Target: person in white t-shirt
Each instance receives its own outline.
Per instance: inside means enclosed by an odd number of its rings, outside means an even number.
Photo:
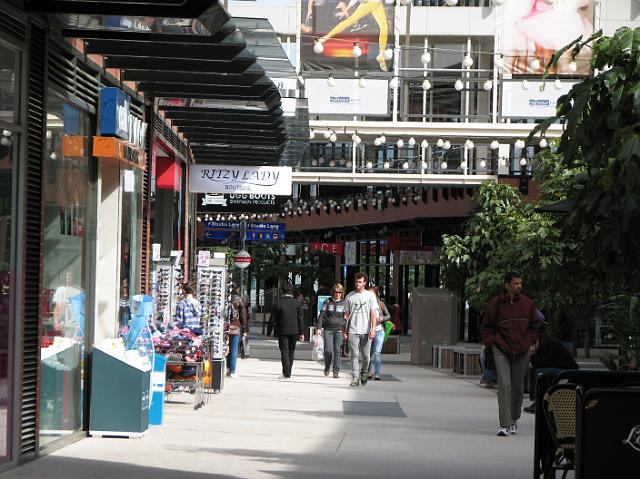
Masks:
[[[378,312],[378,304],[375,295],[366,289],[368,277],[363,271],[355,274],[355,290],[349,293],[345,299],[345,306],[344,313],[346,322],[345,330],[348,334],[352,369],[352,378],[351,386],[366,385],[370,357],[371,341],[375,336]]]

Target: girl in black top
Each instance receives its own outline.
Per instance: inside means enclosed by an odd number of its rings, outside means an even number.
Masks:
[[[331,369],[332,359],[333,361],[333,377],[338,378],[341,365],[341,357],[340,348],[346,336],[344,328],[345,324],[344,313],[344,287],[339,283],[335,283],[332,289],[332,294],[331,298],[326,299],[323,305],[317,321],[318,335],[323,334],[324,342],[324,358],[325,364],[324,375],[328,376]]]

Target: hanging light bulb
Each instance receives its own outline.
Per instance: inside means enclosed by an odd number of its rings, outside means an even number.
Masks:
[[[426,66],[431,60],[431,56],[430,52],[427,51],[422,54],[420,59],[423,64],[424,65]]]
[[[301,85],[304,85],[305,84],[305,80],[303,76],[302,75],[298,75],[298,81],[299,81]]]
[[[568,70],[573,73],[575,73],[577,70],[577,65],[575,61],[576,60],[572,60],[568,65]]]
[[[346,164],[347,169],[348,168],[351,168],[352,166],[352,162],[350,161],[349,160]]]
[[[311,161],[311,165],[314,167],[317,166],[318,163],[316,159],[314,159]],[[286,208],[285,209],[286,211]]]
[[[407,5],[411,4],[411,0],[399,0],[399,3],[404,6],[409,6]]]
[[[389,88],[393,90],[395,90],[397,87],[398,89],[399,81],[397,77],[393,77],[390,81],[389,84]]]
[[[451,142],[449,140],[445,140],[443,145],[443,149],[447,150],[451,148]]]
[[[382,144],[386,143],[386,138],[384,134],[384,132],[379,138]]]
[[[493,81],[489,79],[484,82],[483,87],[486,91],[491,91],[493,87]]]
[[[530,68],[533,72],[537,72],[540,68],[541,67],[541,63],[540,61],[537,57],[533,57],[535,58],[530,62],[529,66]]]
[[[459,165],[460,169],[465,169],[467,167],[467,163],[466,160],[462,160]]]
[[[337,137],[335,133],[331,133],[331,136],[330,134],[329,140],[333,143],[335,143],[337,139]]]
[[[451,6],[456,6],[458,4],[458,0],[445,0],[446,5]]]
[[[444,141],[442,139],[438,139],[436,143],[436,145],[438,148],[442,148],[444,144]]]
[[[12,135],[12,131],[8,130],[6,130],[6,129],[2,131],[2,135],[5,137],[11,137]]]
[[[523,149],[525,147],[525,143],[524,140],[520,139],[516,141],[514,145],[515,145],[516,148]]]
[[[390,165],[391,164],[387,161],[386,160],[383,164],[383,168],[385,169],[389,169]]]
[[[320,156],[318,160],[319,164],[322,165],[324,164],[326,160],[325,157],[321,156]]]
[[[422,160],[424,161],[421,161],[421,168],[424,170],[426,170],[428,166],[426,161]]]
[[[410,137],[410,138],[407,143],[410,147],[414,147],[416,143],[416,141],[414,137]]]
[[[366,168],[368,169],[372,169],[373,165],[371,161],[367,161],[366,164]]]
[[[361,139],[359,135],[356,133],[355,132],[352,136],[352,140],[356,145],[361,143]]]
[[[358,86],[361,88],[365,88],[367,84],[366,79],[363,77],[365,76],[361,76],[358,81]]]
[[[336,166],[336,162],[332,159],[329,163],[329,166],[333,168],[334,167]]]
[[[459,79],[457,79],[454,85],[454,86],[457,91],[461,91],[464,87],[463,82]]]
[[[486,164],[486,160],[482,159],[479,164],[481,168],[485,168],[487,163]]]
[[[394,51],[390,48],[384,50],[383,55],[384,60],[389,61],[393,58]]]
[[[524,90],[528,90],[530,86],[528,81],[529,80],[525,79],[521,82],[521,88]]]
[[[527,159],[525,158],[521,158],[519,163],[520,163],[521,166],[525,166],[527,163]]]
[[[2,136],[4,137],[0,138],[0,144],[3,146],[10,146],[12,143],[10,137]],[[52,153],[52,155],[55,155],[55,153]],[[50,159],[54,159],[56,158],[52,158]]]
[[[467,53],[464,58],[462,63],[465,68],[470,68],[473,64],[473,58],[471,57],[469,53]]]
[[[548,143],[546,139],[542,137],[539,143],[540,148],[546,148],[548,145]]]
[[[398,139],[397,143],[396,143],[398,148],[403,148],[404,146],[404,141],[402,139]]]
[[[361,56],[363,52],[362,51],[361,47],[359,46],[358,42],[354,42],[352,50],[352,55],[357,58]]]
[[[504,69],[505,64],[503,55],[501,54],[496,58],[495,63],[496,68],[500,70]]]
[[[429,145],[428,141],[425,139],[424,138],[421,142],[421,147],[423,148],[427,148]]]
[[[499,162],[501,167],[505,167],[507,164],[507,160],[505,158],[501,158]]]
[[[324,132],[323,135],[325,139],[329,139],[332,133],[332,131],[330,130],[328,130]]]
[[[500,144],[497,140],[493,140],[490,144],[490,148],[493,150],[495,150],[499,148]]]
[[[447,169],[448,165],[446,161],[442,161],[440,165],[441,169]]]
[[[315,40],[314,44],[313,49],[316,54],[321,54],[324,52],[324,48],[323,43],[317,40]]]
[[[376,137],[373,142],[375,146],[380,146],[382,143],[381,139],[378,137]]]
[[[493,5],[496,6],[501,6],[504,2],[504,0],[492,0]]]
[[[556,79],[554,82],[554,86],[556,90],[560,90],[562,87],[562,83],[560,79]]]
[[[475,145],[474,145],[473,141],[468,139],[465,143],[465,147],[467,150],[471,150],[473,149]]]
[[[315,133],[313,129],[311,129],[309,135],[309,139],[312,140],[315,138]]]
[[[432,87],[432,86],[431,82],[427,79],[425,79],[422,83],[422,89],[426,91],[431,89]]]
[[[327,80],[327,85],[330,87],[334,87],[336,82],[334,77],[331,75],[330,74]]]
[[[406,161],[405,161],[402,166],[402,168],[406,170],[407,169],[409,168],[409,163]]]

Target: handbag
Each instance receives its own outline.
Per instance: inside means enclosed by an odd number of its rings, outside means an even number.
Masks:
[[[312,351],[312,360],[319,361],[324,359],[324,341],[322,336],[316,335],[314,338],[314,343]]]
[[[243,352],[242,356],[243,358],[248,357],[250,357],[250,347],[249,340],[247,336],[243,336],[242,339]]]
[[[230,321],[229,328],[228,334],[231,335],[238,335],[240,334],[241,326],[239,320],[235,319]]]

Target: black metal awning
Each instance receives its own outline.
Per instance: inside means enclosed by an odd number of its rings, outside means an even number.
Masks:
[[[61,36],[85,40],[86,53],[103,55],[105,68],[121,68],[123,80],[136,82],[138,91],[157,99],[158,107],[189,143],[195,161],[205,163],[279,164],[289,139],[283,118],[281,94],[255,54],[248,48],[241,31],[216,0],[93,1],[89,0],[32,0],[26,2],[28,10],[49,14],[52,25],[59,27]],[[271,44],[268,52],[280,63],[283,58]]]

